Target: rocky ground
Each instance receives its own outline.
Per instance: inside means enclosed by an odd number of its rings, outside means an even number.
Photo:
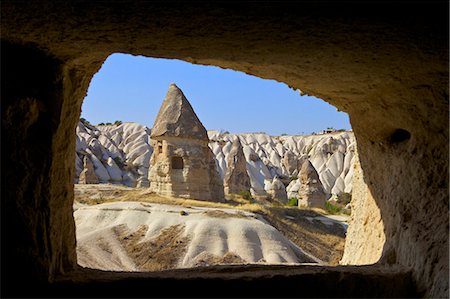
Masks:
[[[284,264],[312,263],[337,264],[342,256],[346,229],[346,217],[338,219],[325,215],[319,210],[308,210],[278,206],[262,206],[236,196],[231,197],[224,203],[219,203],[163,197],[142,189],[110,184],[76,184],[74,210],[77,233],[77,245],[78,263],[82,266],[106,270],[129,271],[157,271],[167,269],[192,267],[216,264],[251,263]]]

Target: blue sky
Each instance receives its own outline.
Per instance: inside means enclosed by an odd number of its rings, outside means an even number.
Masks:
[[[271,135],[292,134],[307,134],[331,127],[338,129],[351,129],[347,113],[338,112],[335,107],[319,99],[309,96],[300,96],[298,91],[291,89],[285,84],[248,75],[243,73],[211,66],[200,66],[177,60],[150,58],[125,54],[113,54],[106,60],[98,73],[93,77],[83,104],[81,117],[85,118],[93,124],[118,120],[141,123],[151,128],[170,84],[175,83],[183,92],[206,129],[228,131],[232,133],[265,132]]]

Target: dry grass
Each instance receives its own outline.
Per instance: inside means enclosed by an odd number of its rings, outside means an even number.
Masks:
[[[238,255],[232,252],[227,252],[221,257],[210,254],[206,254],[197,260],[193,266],[194,267],[201,267],[213,265],[226,264],[244,264],[247,262],[244,260]]]
[[[180,225],[175,225],[162,230],[158,236],[148,241],[142,241],[148,229],[147,225],[141,225],[137,231],[130,233],[123,227],[119,226],[114,228],[115,232],[119,237],[119,239],[130,257],[131,257],[140,271],[159,271],[177,268],[179,257],[184,256],[189,239],[183,235],[184,227]]]
[[[238,195],[234,195],[228,198],[227,202],[211,202],[180,198],[165,197],[152,193],[145,189],[130,188],[119,185],[102,185],[75,185],[75,200],[83,204],[93,205],[107,202],[128,201],[134,201],[185,206],[183,207],[231,208],[256,213],[262,215],[270,224],[276,228],[294,243],[304,250],[320,259],[326,263],[333,265],[337,265],[342,256],[345,242],[345,230],[338,224],[328,226],[319,221],[310,221],[304,217],[316,217],[326,214],[323,210],[317,209],[300,209],[296,207],[285,207],[265,205],[258,204],[254,201],[250,202]],[[227,213],[222,211],[210,211],[206,212],[209,216],[223,218],[232,217],[236,217],[236,214]]]
[[[247,216],[241,212],[233,213],[228,213],[221,210],[210,210],[205,212],[204,213],[204,214],[210,217],[221,218],[247,218]]]

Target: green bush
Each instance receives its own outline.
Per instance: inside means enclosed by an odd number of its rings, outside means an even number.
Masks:
[[[83,124],[88,125],[92,125],[89,121],[84,118],[80,118],[80,120]]]
[[[122,121],[118,120],[117,119],[114,123],[114,125],[121,125],[122,123]]]
[[[245,190],[239,192],[240,197],[241,195],[244,199],[248,200],[252,200],[253,198],[250,192],[251,191],[243,191]]]
[[[326,201],[325,206],[325,210],[330,214],[343,214],[350,215],[350,212],[336,205],[335,205],[328,201]]]
[[[293,197],[291,198],[290,198],[287,204],[289,206],[298,206],[298,199]]]
[[[98,126],[102,126],[106,124],[102,122],[98,124]]]

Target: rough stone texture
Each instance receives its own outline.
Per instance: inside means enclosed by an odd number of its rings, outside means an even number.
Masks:
[[[75,132],[81,105],[90,81],[108,55],[118,52],[155,57],[166,57],[242,71],[262,78],[273,79],[321,98],[348,113],[357,142],[361,166],[368,187],[381,212],[386,239],[380,264],[389,262],[412,269],[413,277],[425,297],[448,297],[449,230],[448,157],[448,2],[395,2],[343,3],[303,2],[292,8],[289,3],[255,2],[233,3],[233,7],[212,3],[201,5],[125,1],[121,2],[49,1],[18,2],[5,0],[1,2],[2,90],[2,186],[9,186],[2,189],[2,269],[9,275],[2,275],[2,293],[27,290],[13,288],[19,280],[29,290],[45,289],[44,283],[65,270],[69,271],[75,267],[75,233],[72,213],[74,166]],[[286,280],[274,280],[279,289],[286,285]],[[327,284],[327,288],[340,287],[338,276],[334,285]],[[381,283],[377,291],[386,290]]]
[[[244,154],[242,144],[237,137],[233,142],[230,152],[227,158],[227,169],[224,178],[224,190],[225,194],[238,194],[241,192],[249,192],[251,187],[250,179],[247,173],[247,165]]]
[[[161,107],[156,117],[151,133],[151,138],[155,139],[158,137],[170,137],[189,138],[206,141],[209,141],[206,130],[198,118],[193,109],[181,90],[173,83],[169,87],[169,88]]]
[[[283,136],[273,136],[263,133],[249,133],[233,134],[210,130],[208,134],[210,141],[209,145],[213,152],[217,161],[218,170],[222,177],[227,171],[229,155],[233,140],[237,138],[240,140],[247,163],[247,172],[250,178],[251,190],[252,194],[261,198],[269,196],[265,189],[272,188],[264,185],[271,183],[273,179],[278,176],[286,185],[296,176],[304,160],[310,160],[316,170],[328,196],[333,195],[339,195],[344,192],[351,192],[351,179],[353,174],[352,167],[354,153],[355,139],[352,131],[335,132],[327,134],[318,134]],[[294,191],[289,189],[290,197],[298,197],[298,188]]]
[[[303,163],[299,173],[300,188],[298,192],[299,193],[298,202],[298,207],[310,207],[325,208],[325,204],[327,195],[324,191],[322,184],[319,179],[319,175],[309,160],[305,160]]]
[[[98,178],[94,171],[94,167],[91,160],[90,161],[89,157],[85,156],[83,159],[83,169],[79,177],[79,183],[82,184],[98,184],[99,182]]]
[[[288,200],[286,190],[286,188],[283,183],[278,177],[274,177],[272,181],[270,183],[270,181],[265,184],[265,189],[268,194],[269,194],[271,199],[279,202],[283,204],[286,204]]]
[[[151,145],[154,149],[150,161],[149,181],[151,191],[162,195],[211,201],[224,201],[224,192],[222,180],[217,170],[213,154],[208,145],[209,139],[206,130],[196,115],[190,104],[181,91],[175,84],[171,84],[153,125],[151,136]]]
[[[346,241],[344,253],[340,263],[344,265],[349,264],[355,264],[359,265],[376,263],[380,258],[382,253],[385,240],[384,227],[380,211],[368,187],[365,183],[363,173],[358,159],[356,155],[356,162],[354,166],[353,186],[351,206],[352,211],[346,236]]]

